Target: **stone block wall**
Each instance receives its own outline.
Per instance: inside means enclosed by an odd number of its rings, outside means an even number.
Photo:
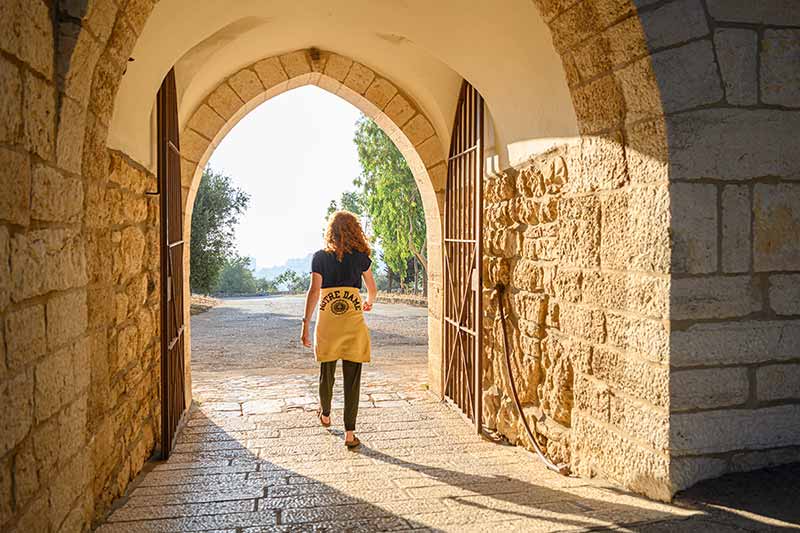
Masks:
[[[800,283],[800,155],[795,146],[800,124],[800,32],[800,8],[789,2],[729,0],[636,1],[635,13],[618,1],[568,2],[537,0],[562,59],[581,127],[580,143],[533,156],[529,162],[487,179],[486,210],[485,418],[513,441],[527,442],[509,396],[491,287],[499,280],[510,286],[512,347],[527,417],[536,423],[551,459],[568,461],[579,475],[600,474],[655,498],[665,498],[703,478],[800,459],[798,287]]]
[[[113,63],[123,69],[127,58],[122,39],[108,41],[110,36],[136,35],[127,17],[116,21],[118,6],[112,2],[49,2],[35,0],[6,2],[0,8],[0,224],[0,428],[0,530],[27,532],[82,531],[119,496],[150,454],[158,435],[158,340],[156,203],[143,192],[154,188],[153,176],[106,151],[104,134],[110,115],[109,98],[90,98],[93,89],[112,95],[114,83],[103,70]]]
[[[532,448],[513,403],[506,366],[495,284],[502,283],[509,288],[504,304],[507,314],[512,365],[525,415],[552,461],[568,463],[573,473],[584,476],[603,475],[656,498],[669,498],[669,341],[668,320],[669,280],[666,274],[669,244],[665,226],[659,226],[669,215],[667,184],[640,186],[629,182],[621,152],[611,140],[588,139],[532,158],[527,164],[486,179],[485,188],[484,340],[486,346],[483,381],[485,421],[514,442]],[[598,175],[595,161],[618,152],[620,165],[606,176],[605,186],[590,185]]]
[[[709,0],[675,2],[695,22],[693,34],[670,50],[653,55],[654,70],[662,92],[676,95],[666,122],[671,165],[670,174],[671,231],[673,238],[670,308],[670,448],[673,485],[678,489],[721,473],[800,460],[800,298],[800,154],[796,148],[800,124],[800,6],[790,2]],[[668,31],[666,24],[657,22],[658,10],[642,24],[647,35]],[[693,89],[682,96],[674,88],[683,84]],[[667,58],[683,58],[680,65]]]
[[[88,402],[87,432],[90,438],[89,454],[93,463],[91,490],[97,510],[105,510],[113,499],[120,496],[154,450],[160,435],[160,383],[159,226],[158,197],[145,193],[156,190],[156,178],[120,153],[109,151],[106,160],[110,166],[104,180],[87,180],[85,232],[87,244],[88,304],[91,381]]]

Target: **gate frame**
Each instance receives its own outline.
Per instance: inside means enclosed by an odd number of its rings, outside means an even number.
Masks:
[[[185,395],[185,342],[186,320],[183,303],[184,296],[183,253],[184,249],[181,174],[180,135],[175,75],[173,67],[166,75],[157,94],[157,177],[159,201],[160,243],[160,313],[161,383],[161,459],[168,459],[187,411]]]
[[[483,187],[484,171],[485,105],[483,97],[467,80],[463,80],[455,113],[447,162],[447,178],[444,203],[443,246],[443,283],[442,334],[443,399],[458,409],[475,427],[477,433],[482,433],[483,307],[482,259],[483,255]],[[448,249],[449,244],[462,245],[473,244],[469,281],[457,287],[453,285],[453,270]],[[471,217],[473,239],[458,239],[451,234],[452,224],[464,223],[454,216],[452,203],[454,194],[458,194],[461,202],[473,201]],[[465,174],[473,180],[474,193],[470,199],[456,190],[453,181],[463,179]],[[469,375],[463,341],[464,335],[472,335],[472,375]],[[460,384],[452,384],[451,379],[458,376],[451,373],[452,365],[459,355],[464,366]],[[464,318],[465,304],[472,292],[473,332],[468,329],[469,317]],[[448,396],[448,389],[460,387],[460,398]],[[451,304],[460,316],[450,317],[447,312]],[[448,328],[458,328],[451,340]],[[469,147],[460,146],[462,140],[466,142],[474,141]],[[453,300],[464,288],[461,300]],[[464,263],[462,269],[468,266]]]

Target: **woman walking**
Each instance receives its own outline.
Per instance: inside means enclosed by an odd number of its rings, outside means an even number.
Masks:
[[[319,393],[321,406],[318,413],[321,424],[327,427],[331,424],[330,413],[337,360],[341,359],[344,382],[344,409],[345,445],[350,449],[360,446],[360,440],[354,435],[359,401],[361,370],[362,364],[370,361],[370,337],[362,312],[371,310],[377,293],[377,288],[371,269],[370,248],[357,217],[348,211],[337,211],[330,216],[325,234],[325,248],[316,252],[312,258],[311,281],[306,300],[301,339],[304,346],[311,347],[309,323],[315,307],[319,304],[315,332],[315,356],[320,365]],[[359,290],[362,286],[362,276],[366,283],[368,294],[366,302],[362,302]]]

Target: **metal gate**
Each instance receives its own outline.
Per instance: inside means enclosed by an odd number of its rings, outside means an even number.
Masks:
[[[162,83],[157,96],[157,167],[160,198],[160,230],[161,350],[161,422],[162,426],[161,451],[163,459],[168,458],[174,444],[175,435],[185,409],[184,345],[183,266],[183,226],[180,166],[180,153],[177,97],[174,70],[171,69]]]
[[[482,181],[484,169],[483,135],[484,129],[484,98],[465,80],[462,85],[455,117],[449,153],[444,215],[444,260],[445,294],[443,327],[445,380],[444,395],[481,429],[481,352],[482,348],[481,327],[482,308],[481,281],[482,244],[481,239],[482,213]]]

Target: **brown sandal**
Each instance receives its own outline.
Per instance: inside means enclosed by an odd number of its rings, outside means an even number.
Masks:
[[[323,427],[330,427],[331,423],[330,418],[330,416],[328,416],[329,420],[327,423],[321,418],[324,416],[321,409],[317,409],[317,416],[320,422]]]
[[[345,446],[349,449],[353,449],[358,447],[361,443],[358,437],[354,436],[352,441],[345,441]]]

